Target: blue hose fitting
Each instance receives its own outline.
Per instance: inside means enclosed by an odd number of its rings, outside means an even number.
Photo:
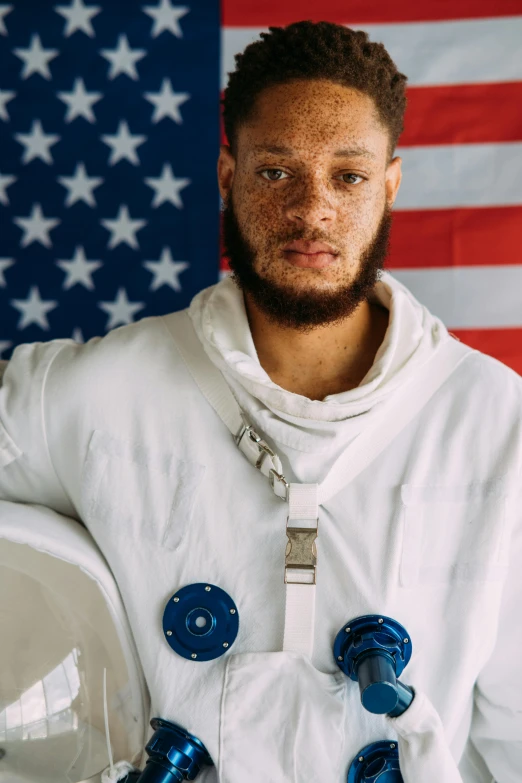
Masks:
[[[176,724],[160,718],[153,718],[150,723],[155,732],[147,744],[145,749],[149,757],[144,770],[140,774],[132,773],[128,775],[124,783],[180,783],[186,780],[194,780],[204,766],[212,766],[213,762],[207,750],[201,741]]]
[[[347,783],[403,783],[403,779],[399,765],[399,753],[397,743],[393,741],[377,741],[363,748],[351,764],[348,774]]]
[[[370,712],[376,714],[387,714],[391,717],[396,717],[404,712],[413,700],[414,692],[410,687],[399,682],[398,678],[411,658],[412,644],[405,628],[399,623],[391,618],[377,615],[367,615],[355,619],[344,625],[337,635],[334,645],[334,655],[338,665],[344,673],[359,684],[362,705]]]

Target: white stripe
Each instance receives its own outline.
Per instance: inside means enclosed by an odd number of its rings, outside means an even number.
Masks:
[[[495,144],[476,144],[409,147],[398,147],[395,154],[403,159],[402,170],[403,176],[395,203],[397,210],[484,206],[522,205],[522,142],[507,142]]]
[[[406,286],[421,303],[442,320],[448,329],[477,329],[522,327],[522,309],[520,293],[522,289],[522,265],[491,265],[493,266],[451,267],[432,269],[393,269],[389,270],[394,277]]]
[[[383,43],[399,70],[407,76],[409,86],[489,83],[522,80],[522,57],[520,53],[522,37],[522,16],[507,17],[434,22],[363,25],[352,25],[356,29],[363,29],[368,32],[371,41]],[[221,88],[225,89],[228,79],[228,72],[235,70],[234,55],[243,51],[248,44],[259,39],[259,34],[269,28],[222,28],[222,67]]]

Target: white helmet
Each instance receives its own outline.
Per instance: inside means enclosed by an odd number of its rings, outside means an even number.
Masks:
[[[89,533],[80,523],[43,506],[0,501],[0,783],[97,783],[104,768],[124,759],[139,767],[149,734],[149,699],[129,623],[112,573]]]

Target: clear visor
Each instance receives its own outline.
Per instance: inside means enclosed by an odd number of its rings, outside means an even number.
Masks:
[[[107,605],[97,583],[76,566],[22,544],[1,539],[0,544],[0,728],[0,783],[77,783],[93,778],[110,764],[105,727],[105,702],[113,761],[126,759],[136,764],[136,708],[133,704],[127,664]],[[106,672],[106,703],[104,697],[104,668]]]

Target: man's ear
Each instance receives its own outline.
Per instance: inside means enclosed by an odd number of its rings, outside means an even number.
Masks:
[[[392,207],[398,192],[402,177],[402,169],[401,171],[402,158],[397,155],[388,165],[386,171],[385,179],[386,199],[389,207]]]
[[[221,145],[217,165],[218,186],[222,199],[225,203],[231,190],[234,176],[235,166],[235,159],[232,153],[229,145]]]

